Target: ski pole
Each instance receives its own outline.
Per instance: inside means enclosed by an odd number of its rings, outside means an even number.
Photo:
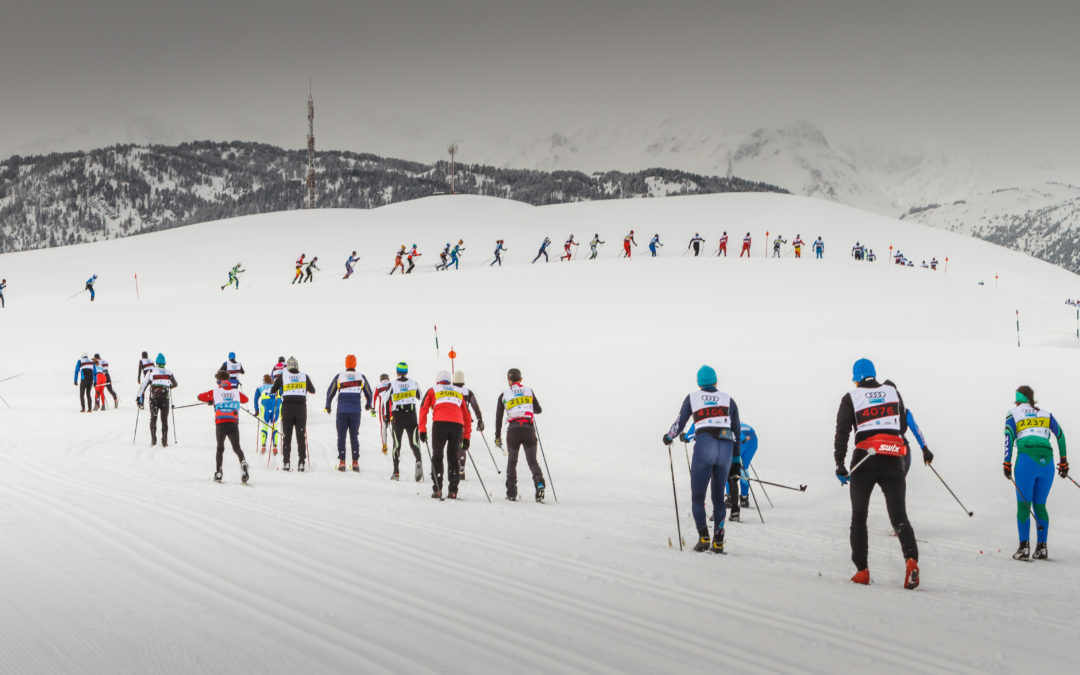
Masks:
[[[762,523],[763,524],[765,523],[760,508],[758,501],[754,492],[752,486],[749,486],[749,491]],[[736,481],[736,485],[738,484]]]
[[[553,484],[553,480],[546,458],[539,432],[534,420],[533,424],[539,446],[544,463],[548,481],[552,488],[552,493],[555,498],[556,503],[558,503],[557,493],[556,492]]]
[[[680,544],[680,551],[683,551],[683,538],[681,534],[681,527],[675,480],[672,455],[670,445],[667,446],[669,453],[669,464],[671,471],[672,484],[675,507],[675,511],[677,526],[678,537]],[[671,546],[669,538],[669,546]]]
[[[199,401],[201,402],[191,404],[187,404],[180,406],[174,406],[172,410],[188,408],[198,406],[211,405],[210,403],[206,403]]]
[[[1067,476],[1067,479],[1073,483],[1073,484],[1079,488],[1080,488],[1080,483],[1076,483],[1078,482],[1070,476]]]
[[[967,513],[968,517],[973,517],[973,511],[966,510],[966,508],[955,494],[932,465],[933,464],[927,463],[926,466],[928,466],[938,478],[957,502]]]
[[[762,486],[762,490],[768,501],[770,506],[774,508],[774,506],[767,494],[767,490],[766,492],[763,484]],[[750,467],[750,471],[752,471],[756,479],[758,476],[755,469],[752,467]],[[749,483],[749,476],[748,474],[744,476]],[[745,474],[745,468],[744,471]]]
[[[798,488],[773,482],[764,481],[754,477],[747,477],[747,480],[751,482],[758,482],[759,484],[772,486],[795,491],[805,492],[808,486],[800,484]]]
[[[65,302],[69,301],[87,290],[85,287],[84,289],[66,299]]]
[[[172,416],[173,426],[173,431],[174,443],[177,444],[179,443],[178,436],[175,419],[175,408],[173,408],[171,394],[171,386],[169,392],[169,403]]]
[[[488,443],[482,432],[480,432],[481,437],[497,470],[497,474],[501,475],[501,470],[498,465],[494,457],[489,444]]]
[[[1038,516],[1035,514],[1034,507],[1033,503],[1027,499],[1023,492],[1021,491],[1016,482],[1015,479],[1010,477],[1010,480],[1014,486],[1016,492],[1029,506],[1029,510],[1034,517],[1038,520]]]
[[[442,485],[440,484],[436,478],[435,470],[432,452],[429,443],[425,439],[424,444],[426,449],[429,456],[429,465],[431,472],[431,477],[434,485],[438,486],[437,491],[441,492]]]
[[[9,410],[12,409],[12,408],[8,402],[1,396],[0,395],[0,399]]]
[[[686,458],[689,473],[691,470],[691,464],[688,452],[688,444],[685,440],[683,443],[684,447],[684,451]]]
[[[133,446],[135,445],[137,437],[137,430],[138,426],[139,414],[142,408],[141,406],[137,406],[137,412],[135,424],[135,429],[133,433]]]
[[[22,376],[24,374],[19,374],[0,379],[0,383],[8,381]]]
[[[489,503],[491,503],[491,496],[486,489],[479,471],[472,456],[470,451],[466,448],[466,453],[468,456],[481,485],[485,495]]]

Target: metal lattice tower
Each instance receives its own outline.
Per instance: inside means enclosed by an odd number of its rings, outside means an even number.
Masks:
[[[447,148],[448,153],[450,154],[451,162],[450,188],[451,194],[455,194],[455,180],[456,176],[455,157],[459,149],[458,145],[456,143],[452,143]]]
[[[306,208],[313,209],[316,207],[316,182],[315,159],[315,140],[313,128],[314,114],[314,105],[309,83],[308,116],[309,128],[307,138],[308,163],[306,183],[307,189]]]

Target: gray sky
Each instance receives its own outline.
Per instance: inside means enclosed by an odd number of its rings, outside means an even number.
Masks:
[[[0,157],[83,124],[100,127],[107,137],[115,120],[133,117],[155,121],[165,142],[172,124],[196,138],[256,140],[300,148],[304,143],[308,75],[315,83],[318,146],[429,160],[442,157],[446,142],[513,132],[525,136],[545,134],[601,120],[610,126],[675,117],[734,132],[809,118],[833,138],[863,136],[890,145],[945,143],[971,153],[987,152],[1018,162],[1077,166],[1080,138],[1076,128],[1080,104],[1080,1],[971,0],[668,1],[510,0],[283,1],[7,0],[0,31]]]

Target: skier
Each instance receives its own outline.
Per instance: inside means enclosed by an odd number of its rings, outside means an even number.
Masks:
[[[222,290],[231,285],[235,284],[235,287],[238,291],[239,284],[238,279],[240,274],[246,271],[246,270],[241,269],[241,263],[237,263],[228,273],[228,282],[220,288]]]
[[[420,482],[423,478],[422,460],[417,436],[418,430],[417,405],[421,402],[418,382],[408,377],[408,366],[406,362],[399,362],[396,366],[397,377],[391,384],[390,395],[384,406],[384,419],[389,419],[392,425],[393,443],[393,469],[392,480],[399,480],[399,467],[402,433],[406,434],[415,459],[415,481]]]
[[[906,515],[904,463],[902,457],[907,450],[903,437],[907,430],[907,418],[903,401],[892,381],[877,382],[875,366],[869,359],[861,358],[853,364],[852,379],[857,387],[843,396],[837,413],[834,443],[835,473],[843,486],[850,482],[850,496],[852,507],[851,534],[852,560],[857,570],[851,581],[858,584],[869,584],[867,526],[869,501],[875,485],[879,485],[885,497],[889,518],[898,538],[906,561],[904,587],[913,590],[920,582],[916,537]],[[855,448],[852,455],[852,472],[844,465],[851,429],[855,429]]]
[[[728,236],[725,230],[720,237],[718,251],[716,255],[718,258],[722,253],[724,257],[727,257],[727,248]]]
[[[451,244],[447,242],[443,250],[440,254],[441,263],[434,268],[437,270],[443,270],[447,269],[448,265],[448,259],[450,252]]]
[[[76,362],[74,373],[74,384],[79,387],[79,392],[81,412],[92,412],[92,389],[93,385],[96,380],[97,368],[93,360],[84,352]]]
[[[939,263],[938,262],[936,258],[937,257],[935,257],[931,259],[930,264],[932,271],[936,271]]]
[[[419,435],[422,442],[427,443],[427,412],[432,411],[432,438],[431,442],[433,491],[432,498],[442,499],[444,452],[448,477],[448,498],[457,499],[459,474],[454,465],[461,449],[468,450],[471,433],[471,417],[462,390],[451,383],[451,374],[444,370],[437,373],[435,386],[428,390],[422,402],[419,417]]]
[[[391,385],[388,374],[380,374],[380,380],[378,385],[375,389],[375,396],[379,419],[381,444],[381,450],[384,455],[388,453],[387,440],[387,427],[390,421],[390,415],[385,413],[386,408],[391,396]],[[375,415],[374,410],[371,414]]]
[[[154,366],[154,362],[148,356],[148,352],[143,350],[138,366],[137,382],[141,383],[146,376]]]
[[[794,250],[795,258],[800,260],[801,256],[801,249],[806,243],[801,239],[801,235],[798,233],[792,243]]]
[[[702,552],[710,549],[715,553],[723,553],[726,511],[723,497],[725,484],[730,477],[739,475],[741,428],[737,404],[727,393],[716,390],[717,377],[714,368],[703,364],[697,373],[698,390],[690,392],[684,399],[677,419],[662,438],[664,444],[669,445],[680,435],[687,422],[693,417],[695,426],[694,450],[691,471],[691,489],[692,511],[699,535],[694,551]],[[706,518],[705,494],[711,483],[714,529],[711,540]]]
[[[754,429],[747,423],[741,421],[740,440],[740,455],[741,463],[739,477],[729,477],[727,487],[726,504],[730,512],[729,519],[733,522],[740,522],[741,507],[749,507],[749,467],[758,447],[758,438]]]
[[[283,445],[283,471],[290,471],[292,437],[295,430],[298,452],[298,472],[304,472],[307,458],[307,447],[306,424],[307,415],[306,398],[308,393],[315,394],[316,390],[309,377],[299,371],[297,359],[290,357],[286,362],[286,369],[275,379],[271,389],[272,394],[281,392],[282,403]]]
[[[517,467],[519,452],[524,449],[525,457],[533,479],[536,502],[543,503],[545,493],[545,480],[537,460],[537,449],[538,443],[534,420],[534,416],[541,413],[542,409],[531,387],[522,384],[522,374],[518,368],[510,368],[507,374],[508,387],[497,399],[496,417],[495,444],[497,448],[503,448],[501,437],[504,412],[507,420],[506,437],[506,449],[508,453],[506,473],[506,500],[516,501],[518,496],[517,483]]]
[[[538,254],[531,263],[535,263],[542,255],[545,259],[545,262],[549,262],[548,254],[547,253],[547,249],[551,242],[550,238],[545,237],[539,250]]]
[[[598,246],[606,243],[600,240],[597,232],[594,237],[590,243],[591,254],[589,259],[592,260],[596,258],[598,254]]]
[[[216,452],[216,468],[213,480],[220,483],[222,479],[222,466],[225,440],[228,439],[240,463],[241,471],[241,483],[247,484],[249,477],[248,465],[240,445],[238,411],[243,403],[247,403],[249,399],[233,385],[228,372],[221,368],[215,375],[216,387],[197,396],[198,400],[213,405],[215,414]]]
[[[94,283],[95,283],[97,278],[98,278],[96,274],[93,274],[91,278],[86,281],[85,290],[88,290],[90,293],[90,300],[94,302],[95,296]]]
[[[877,261],[876,260],[876,256],[873,251],[872,249],[869,249],[866,255],[866,261],[871,262]]]
[[[751,237],[750,232],[747,232],[743,240],[743,242],[739,258],[743,257],[744,252],[749,259],[751,252]]]
[[[630,230],[628,234],[624,239],[624,256],[629,259],[631,256],[631,243],[634,247],[638,247],[634,238],[634,230]]]
[[[664,246],[660,241],[658,233],[656,233],[650,241],[649,245],[649,249],[652,257],[657,257],[657,248]]]
[[[496,247],[494,251],[494,260],[488,266],[493,266],[497,263],[501,267],[502,262],[501,255],[502,251],[509,251],[504,246],[504,242],[502,239],[498,239],[496,243]]]
[[[787,243],[787,240],[784,239],[778,234],[773,243],[773,257],[777,258],[781,257],[780,254],[781,245]]]
[[[575,235],[571,234],[564,244],[564,255],[560,257],[560,261],[565,259],[569,261],[572,257],[571,250],[571,246],[578,246],[579,242],[574,242],[574,236]]]
[[[459,370],[454,372],[452,379],[452,383],[461,390],[475,417],[476,421],[476,430],[482,433],[485,427],[483,423],[481,411],[475,394],[472,390],[465,386],[465,373]],[[463,445],[458,457],[459,473],[461,479],[465,479],[465,466],[467,458],[467,446]]]
[[[305,268],[306,274],[304,278],[301,283],[311,281],[313,281],[313,271],[321,271],[316,264],[318,257],[314,255],[308,263]]]
[[[277,424],[280,414],[281,400],[278,395],[271,393],[273,380],[270,375],[264,374],[262,384],[255,390],[254,397],[255,414],[259,421],[260,433],[260,454],[266,454],[267,446],[269,440],[273,455],[277,455],[280,435]]]
[[[450,263],[457,269],[459,269],[459,263],[460,255],[464,252],[465,248],[463,245],[463,240],[459,240],[458,244],[454,246],[450,254],[451,259]],[[449,265],[447,265],[448,270]]]
[[[393,275],[396,270],[401,269],[403,276],[405,273],[405,269],[402,258],[408,254],[405,246],[401,244],[399,251],[395,255],[395,263],[389,275]]]
[[[305,254],[301,253],[299,257],[295,263],[295,275],[293,281],[290,283],[294,284],[302,280],[303,274],[303,270]]]
[[[144,405],[144,397],[146,390],[150,389],[150,427],[152,446],[157,445],[156,428],[157,416],[161,415],[161,436],[163,448],[168,446],[168,417],[171,407],[171,390],[178,386],[177,382],[172,372],[165,367],[166,363],[165,357],[160,352],[155,359],[155,365],[143,380],[138,397],[136,401],[140,408]]]
[[[114,408],[118,406],[118,397],[112,385],[112,380],[110,371],[108,361],[96,353],[94,357],[97,362],[98,369],[105,374],[105,386],[114,399]]]
[[[344,472],[346,468],[345,456],[346,452],[346,433],[348,433],[352,454],[352,472],[359,472],[359,443],[358,436],[362,413],[362,397],[366,402],[364,409],[373,411],[373,393],[366,376],[356,371],[357,358],[350,354],[345,357],[345,370],[334,377],[327,389],[325,412],[330,415],[333,398],[340,392],[336,419],[338,459],[338,471]]]
[[[929,265],[924,259],[921,263],[920,267],[923,269],[929,269]]]
[[[349,256],[345,263],[346,272],[343,279],[347,279],[353,274],[354,270],[353,265],[358,262],[359,259],[355,250]]]
[[[1051,436],[1056,437],[1059,459],[1057,471],[1060,478],[1067,479],[1069,470],[1064,433],[1053,414],[1038,407],[1031,386],[1019,386],[1014,395],[1015,406],[1008,414],[1005,421],[1005,448],[1003,470],[1005,477],[1013,481],[1016,493],[1019,546],[1013,558],[1017,560],[1047,560],[1048,515],[1046,501],[1052,485],[1054,469],[1052,449],[1050,443]],[[1029,547],[1030,517],[1032,510],[1035,514],[1037,541],[1033,554]],[[1013,473],[1012,454],[1014,444],[1017,455],[1015,477]]]
[[[6,288],[6,279],[2,279],[0,282],[0,308],[6,307],[6,304],[4,298],[3,292]]]
[[[813,248],[815,255],[815,259],[822,259],[823,255],[824,247],[823,239],[819,236],[813,244]]]
[[[242,374],[246,374],[242,364],[236,360],[236,356],[234,352],[229,352],[227,356],[227,360],[221,364],[220,369],[226,371],[229,375],[230,381],[233,386],[238,388],[241,386],[238,377]]]
[[[856,261],[862,261],[864,257],[864,249],[858,240],[852,249],[852,255]]]
[[[699,233],[695,232],[695,235],[691,239],[687,249],[688,251],[692,246],[694,253],[694,257],[698,257],[700,253],[700,249],[701,245],[705,240],[701,237]],[[656,238],[658,239],[658,234]],[[655,251],[653,255],[655,256]]]
[[[106,374],[98,369],[95,376],[94,392],[94,410],[107,410],[107,403],[105,398]]]
[[[414,243],[407,256],[407,261],[409,265],[405,272],[407,274],[411,273],[415,267],[414,259],[422,255],[418,250],[416,244]]]
[[[286,367],[286,360],[284,356],[279,356],[277,361],[271,370],[271,378],[276,380],[284,371]]]

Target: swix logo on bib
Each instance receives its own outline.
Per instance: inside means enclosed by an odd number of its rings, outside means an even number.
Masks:
[[[296,396],[307,397],[307,376],[303,373],[292,373],[287,371],[282,374],[282,384],[283,396]]]
[[[525,420],[531,422],[534,418],[534,396],[533,391],[529,387],[522,385],[509,387],[503,394],[504,406],[507,412],[508,421]]]
[[[690,400],[693,419],[697,430],[712,428],[719,429],[731,429],[730,406],[730,396],[723,392],[715,392],[695,391],[690,394]]]
[[[338,379],[338,389],[343,393],[359,393],[363,386],[363,381],[360,374],[355,372],[347,371],[339,374]]]
[[[1038,437],[1049,440],[1052,434],[1050,426],[1050,417],[1048,413],[1036,409],[1029,404],[1022,404],[1014,408],[1011,412],[1017,431],[1017,441],[1023,438]]]
[[[391,397],[395,409],[405,405],[414,405],[419,402],[419,389],[417,383],[410,379],[405,381],[394,381],[391,388],[393,392]]]
[[[460,406],[465,398],[462,393],[456,385],[448,384],[438,384],[433,387],[434,395],[434,405],[437,406],[441,405]]]
[[[867,431],[894,431],[899,432],[901,428],[900,413],[900,401],[898,392],[893,386],[883,385],[874,389],[860,388],[851,391],[849,395],[853,403],[856,425],[856,433]]]

